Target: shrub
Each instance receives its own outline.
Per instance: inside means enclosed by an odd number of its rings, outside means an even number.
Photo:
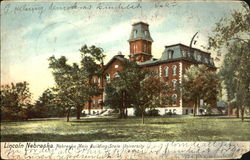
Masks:
[[[177,114],[172,112],[168,112],[163,115],[165,116],[170,116],[175,115]]]
[[[150,116],[159,116],[159,110],[155,109],[152,109],[146,112],[148,113],[145,115]]]
[[[141,109],[139,108],[135,108],[134,115],[140,117],[141,117],[142,113]],[[146,115],[145,111],[144,110],[144,115]]]

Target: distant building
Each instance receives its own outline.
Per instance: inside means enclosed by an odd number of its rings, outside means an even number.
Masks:
[[[184,103],[182,95],[177,93],[178,92],[174,89],[178,81],[180,84],[182,77],[185,72],[185,70],[193,64],[204,64],[209,67],[212,71],[216,71],[214,64],[213,58],[210,57],[210,53],[205,52],[195,48],[191,48],[185,45],[181,44],[177,44],[166,46],[164,51],[160,59],[153,58],[152,51],[152,46],[153,40],[150,34],[149,27],[150,26],[146,23],[143,22],[133,23],[131,33],[128,41],[130,45],[130,52],[128,56],[131,61],[135,61],[142,69],[146,69],[150,71],[155,72],[169,85],[173,85],[172,95],[173,103],[170,105],[161,106],[160,108],[155,108],[159,110],[161,115],[170,112],[178,114],[193,114],[193,103]],[[98,83],[102,89],[105,85],[105,84],[113,80],[123,68],[123,62],[126,58],[120,52],[112,58],[104,67],[104,71],[107,76],[102,79],[97,77],[93,77],[93,82]],[[85,104],[83,111],[88,114],[90,110],[90,114],[98,114],[102,111],[108,109],[102,105],[105,97],[105,92],[102,95],[92,98],[91,108],[88,108],[89,104]],[[128,114],[131,115],[133,114],[133,109],[129,109]],[[202,108],[197,108],[197,114],[201,109]],[[216,99],[213,103],[215,108],[216,104]],[[203,102],[201,99],[201,107]]]

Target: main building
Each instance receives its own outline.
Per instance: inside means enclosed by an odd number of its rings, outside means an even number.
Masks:
[[[188,46],[181,44],[177,44],[166,46],[161,56],[161,58],[157,59],[153,58],[152,51],[152,46],[153,40],[150,34],[149,27],[150,26],[146,23],[143,22],[133,23],[131,33],[129,39],[128,38],[130,52],[128,56],[131,61],[135,61],[142,69],[146,69],[150,71],[155,72],[169,85],[173,85],[172,96],[173,102],[171,105],[167,105],[157,108],[160,112],[161,115],[170,112],[178,114],[193,114],[193,103],[184,103],[182,95],[175,90],[177,82],[181,83],[182,76],[187,68],[194,64],[204,64],[210,68],[211,70],[216,71],[216,68],[213,61],[213,58],[211,58],[210,53],[205,52],[195,48],[191,48]],[[120,53],[117,54],[107,64],[103,66],[106,77],[102,79],[95,76],[92,79],[94,83],[99,83],[100,88],[104,88],[105,84],[111,81],[118,76],[118,72],[123,69],[123,61],[126,59],[125,56]],[[96,97],[92,97],[92,101],[89,105],[87,102],[84,106],[83,112],[90,114],[99,114],[109,108],[102,105],[105,99],[105,95],[104,91],[103,94]],[[133,108],[128,108],[128,115],[133,115]],[[198,115],[200,110],[198,107],[197,111]],[[216,105],[216,101],[212,104]],[[199,102],[202,104],[202,100]]]

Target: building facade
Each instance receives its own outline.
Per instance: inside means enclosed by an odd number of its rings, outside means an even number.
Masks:
[[[217,71],[213,61],[213,58],[211,58],[210,53],[205,52],[195,48],[191,48],[185,45],[181,44],[177,44],[166,46],[164,51],[159,59],[153,58],[152,51],[152,46],[153,40],[150,34],[149,29],[149,25],[143,22],[139,22],[132,25],[132,30],[130,36],[128,40],[130,48],[129,49],[130,52],[128,56],[131,61],[135,61],[141,68],[157,73],[168,85],[172,85],[172,97],[173,101],[172,105],[167,105],[157,108],[160,112],[161,115],[170,112],[177,114],[193,114],[193,103],[184,103],[182,95],[175,90],[177,83],[182,83],[181,80],[184,73],[187,68],[194,64],[204,64],[209,67],[213,71]],[[104,71],[107,76],[103,78],[93,77],[93,83],[99,83],[100,88],[104,88],[105,84],[113,80],[123,68],[123,61],[126,60],[125,56],[118,52],[104,67]],[[103,94],[99,96],[92,98],[91,104],[85,104],[84,107],[83,112],[90,114],[99,114],[108,109],[102,103],[105,99],[105,94],[103,91]],[[128,115],[133,115],[133,110],[131,107],[128,111]],[[197,113],[199,114],[201,108],[197,108]],[[204,101],[200,100],[201,107]],[[213,103],[216,108],[216,99]]]

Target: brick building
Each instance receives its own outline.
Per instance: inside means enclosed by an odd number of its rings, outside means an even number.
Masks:
[[[164,51],[159,59],[153,58],[152,51],[152,46],[153,40],[150,34],[149,29],[149,25],[143,22],[133,23],[131,33],[128,41],[130,46],[130,52],[128,56],[131,61],[135,61],[143,69],[147,69],[150,71],[158,73],[159,75],[165,82],[174,87],[176,86],[177,82],[181,83],[182,76],[185,72],[186,68],[193,64],[204,64],[209,67],[214,71],[217,69],[214,65],[213,58],[210,57],[210,53],[205,52],[195,48],[191,48],[185,45],[181,44],[177,44],[166,46]],[[107,82],[111,81],[117,76],[119,71],[123,70],[123,61],[126,59],[125,56],[119,53],[116,55],[104,66],[104,71],[107,76],[102,79],[97,77],[93,77],[93,83],[99,83],[100,88],[103,88]],[[155,108],[159,110],[161,115],[170,112],[178,114],[189,114],[193,113],[193,104],[184,104],[182,94],[178,94],[173,88],[172,94],[172,98],[174,102],[172,105],[162,106],[159,108]],[[103,111],[107,109],[102,103],[105,98],[105,92],[101,95],[93,98],[92,99],[91,105],[86,104],[84,106],[83,112],[93,114],[99,114]],[[131,107],[128,111],[128,115],[133,115],[133,110]],[[198,107],[197,111],[198,115],[200,110]],[[216,99],[214,104],[216,107]],[[202,99],[200,102],[202,106]],[[87,107],[91,106],[91,108]]]

